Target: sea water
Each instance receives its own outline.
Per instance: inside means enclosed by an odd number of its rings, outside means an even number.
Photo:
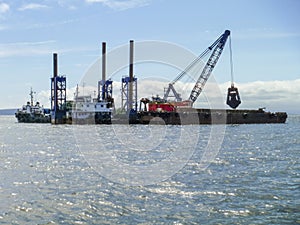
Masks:
[[[17,123],[13,116],[0,116],[0,224],[300,224],[300,116],[290,115],[285,124],[270,124],[198,126],[129,125],[69,125],[27,124]]]

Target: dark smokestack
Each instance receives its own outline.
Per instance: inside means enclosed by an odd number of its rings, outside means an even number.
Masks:
[[[53,53],[53,77],[57,77],[58,73],[58,66],[57,63],[58,65],[57,60],[57,53]]]
[[[129,64],[129,76],[130,80],[129,84],[128,103],[129,107],[128,108],[129,110],[132,109],[133,105],[133,65],[134,45],[134,41],[132,40],[130,40],[130,47]]]
[[[133,57],[134,53],[134,41],[132,40],[130,40],[130,53],[129,70],[130,82],[134,81],[133,80],[133,59],[134,55]]]
[[[106,80],[106,43],[104,42],[102,42],[102,81],[105,82]]]

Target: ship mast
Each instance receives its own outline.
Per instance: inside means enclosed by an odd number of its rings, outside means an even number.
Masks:
[[[29,99],[31,99],[30,104],[31,102],[31,106],[33,106],[33,98],[34,98],[33,94],[37,93],[35,91],[34,93],[31,86],[30,93],[31,94],[29,94],[31,98]]]

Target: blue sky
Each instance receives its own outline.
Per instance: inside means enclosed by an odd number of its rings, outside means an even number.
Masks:
[[[100,53],[100,47],[102,40],[107,42],[108,51],[120,45],[127,44],[130,39],[137,41],[152,40],[165,41],[180,45],[198,55],[203,51],[226,29],[231,30],[234,65],[235,82],[245,88],[255,88],[255,82],[261,81],[260,88],[265,88],[268,94],[281,92],[287,94],[281,100],[286,103],[281,105],[279,100],[272,105],[271,109],[300,113],[300,102],[294,100],[300,97],[300,86],[294,85],[300,83],[300,0],[259,0],[243,1],[236,0],[220,1],[204,1],[192,0],[188,1],[170,0],[41,0],[37,1],[17,0],[0,0],[0,59],[1,87],[0,108],[20,107],[27,99],[31,85],[38,94],[49,89],[52,72],[52,52],[59,52],[59,73],[67,75],[68,88],[75,87],[91,64],[96,60]],[[221,85],[231,80],[227,71],[229,66],[228,47],[224,52],[214,72],[216,79]],[[273,89],[274,85],[274,81],[280,88]],[[289,90],[289,84],[293,84],[293,90]],[[245,103],[245,107],[256,106]],[[250,94],[251,90],[246,89],[245,93]],[[291,99],[291,106],[285,105]],[[170,76],[170,81],[178,74],[174,74],[174,77]],[[280,90],[281,84],[285,86]]]

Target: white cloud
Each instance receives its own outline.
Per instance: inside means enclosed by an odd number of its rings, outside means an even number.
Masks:
[[[22,29],[32,29],[49,28],[54,27],[61,26],[69,24],[78,22],[80,20],[78,19],[65,19],[67,20],[57,21],[59,22],[47,23],[39,23],[39,21],[36,22],[38,23],[33,23],[26,26],[22,27]]]
[[[4,57],[19,56],[35,55],[48,54],[54,50],[50,47],[50,45],[56,42],[53,40],[47,40],[49,41],[33,42],[22,42],[12,43],[0,44],[0,58]]]
[[[131,8],[135,8],[145,6],[149,4],[149,0],[112,0],[84,0],[88,3],[100,3],[106,6],[115,10],[126,10]]]
[[[242,102],[239,108],[242,109],[257,109],[263,107],[265,107],[267,111],[286,111],[289,113],[296,113],[300,114],[300,78],[295,80],[275,81],[259,81],[237,84],[235,85],[239,90]],[[194,107],[210,107],[210,105],[221,105],[218,103],[224,103],[227,95],[227,88],[230,87],[230,82],[219,84],[220,94],[217,94],[216,87],[213,82],[208,82],[200,95]],[[158,94],[162,97],[163,95],[163,88],[167,86],[167,83],[160,81],[138,81],[138,98],[147,97]],[[195,83],[185,83],[177,82],[175,85],[175,89],[182,95],[183,99],[187,99]],[[118,92],[117,88],[114,93]]]
[[[242,101],[241,108],[254,108],[265,107],[269,110],[280,111],[288,111],[294,113],[300,113],[300,78],[295,80],[275,81],[258,81],[246,83],[237,84],[241,97]],[[226,83],[226,84],[219,85],[225,96],[225,94],[230,83]]]
[[[49,6],[41,4],[33,3],[29,3],[31,4],[26,4],[24,5],[18,9],[19,11],[32,10],[36,10],[40,9],[49,8]]]
[[[6,14],[9,12],[10,8],[10,7],[7,3],[1,2],[0,3],[0,20],[2,20],[6,18]],[[6,28],[0,25],[0,31],[5,29]]]
[[[300,79],[295,80],[277,81],[257,81],[253,82],[236,84],[241,96],[242,103],[239,108],[242,109],[257,109],[263,107],[265,107],[267,111],[285,111],[289,113],[296,113],[300,114],[300,98],[296,96],[300,96]],[[220,106],[225,103],[227,93],[227,89],[230,85],[230,82],[223,83],[217,85],[213,82],[208,81],[204,89],[194,106],[197,108],[208,108],[216,106]],[[151,80],[138,80],[138,101],[143,97],[152,98],[150,97],[158,95],[163,98],[164,88],[168,85],[165,81],[155,80]],[[183,100],[188,99],[190,93],[195,83],[184,83],[179,81],[175,84],[175,88],[181,95],[182,93]],[[117,108],[121,107],[121,85],[120,81],[113,81],[113,94]],[[79,87],[80,94],[89,94],[93,96],[97,90],[97,86],[88,86],[86,85],[83,92],[82,86]],[[68,97],[72,98],[75,91],[74,87],[67,92],[69,93]],[[217,87],[219,90],[215,91]],[[226,108],[230,108],[227,105]]]
[[[6,26],[0,25],[0,31],[8,29]]]
[[[6,3],[0,3],[0,14],[3,14],[9,11],[10,10],[10,6]]]
[[[55,40],[46,40],[48,41],[32,42],[21,42],[0,44],[0,58],[10,57],[21,56],[45,55],[48,55],[56,51],[61,52],[59,53],[82,52],[93,51],[93,49],[91,48],[85,47],[63,48],[58,48]]]
[[[76,10],[80,7],[78,5],[77,7],[76,1],[72,0],[58,0],[57,2],[60,7],[65,8],[69,10]]]
[[[241,97],[242,103],[239,107],[239,109],[257,109],[263,107],[268,111],[274,112],[281,111],[287,112],[289,114],[300,114],[300,88],[300,79],[295,80],[275,81],[258,81],[246,83],[242,83],[234,85],[239,89]],[[225,104],[227,89],[230,85],[230,82],[224,83],[218,85],[223,99],[220,99],[216,94],[215,88],[212,88],[212,83],[208,82],[198,99],[195,105],[196,108],[209,108],[213,103],[207,101],[221,101]],[[157,80],[138,80],[138,101],[143,97],[151,98],[154,95],[159,94],[162,98],[164,87],[168,86],[166,82]],[[183,95],[183,99],[187,99],[194,84],[192,83],[186,84],[178,82],[174,85],[176,90]],[[50,107],[50,90],[45,90],[37,93],[35,99],[46,107]],[[120,81],[113,81],[113,95],[114,96],[117,109],[121,106],[121,85]],[[96,86],[87,85],[83,88],[81,83],[79,89],[79,95],[87,95],[96,96],[97,87]],[[73,99],[76,87],[69,87],[67,90],[67,99],[69,100]],[[13,100],[8,107],[7,101],[3,100],[0,108],[16,107]],[[29,99],[25,99],[23,104]],[[5,101],[7,103],[3,105]]]

